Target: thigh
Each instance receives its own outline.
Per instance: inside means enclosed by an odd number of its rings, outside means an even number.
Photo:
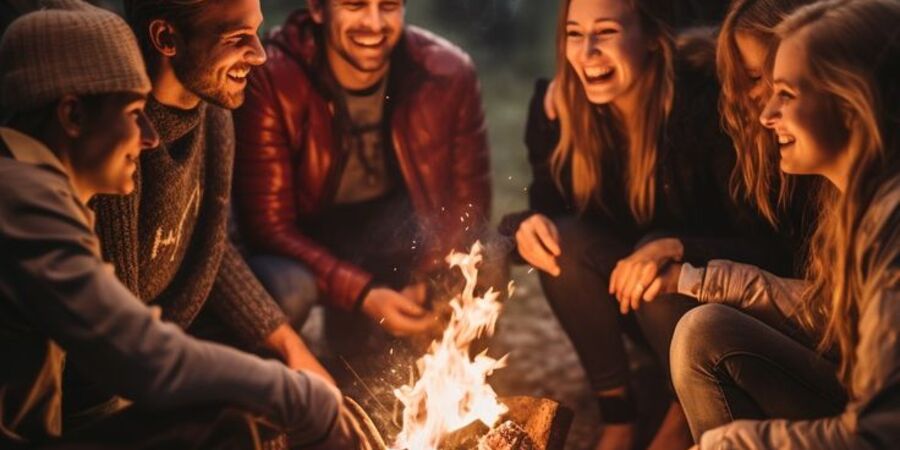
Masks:
[[[131,407],[121,412],[80,429],[67,433],[61,438],[37,447],[46,450],[70,450],[92,448],[142,450],[167,448],[240,449],[254,448],[259,443],[265,443],[267,448],[281,448],[280,442],[287,443],[279,432],[257,421],[251,413],[234,408],[209,406],[185,408],[176,410],[156,411],[144,410],[138,407]]]
[[[306,321],[312,308],[317,303],[318,291],[314,274],[302,263],[292,259],[273,255],[255,255],[248,258],[247,262],[251,269],[269,293],[281,307],[293,325],[299,327]]]
[[[707,430],[736,419],[757,419],[780,418],[795,420],[811,419],[839,414],[846,404],[846,393],[836,376],[836,367],[827,359],[762,322],[733,308],[722,305],[704,305],[686,313],[677,326],[671,349],[671,370],[677,392],[696,436]]]
[[[610,273],[617,262],[630,252],[633,243],[606,228],[600,227],[574,217],[568,217],[555,221],[559,232],[561,253],[557,260],[561,271],[558,277],[541,272],[540,279],[543,291],[558,321],[572,342],[586,372],[592,389],[599,391],[620,387],[628,380],[628,362],[622,340],[622,320],[616,301],[608,294],[608,284]]]

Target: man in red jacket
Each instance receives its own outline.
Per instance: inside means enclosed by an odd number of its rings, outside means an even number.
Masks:
[[[463,51],[435,35],[404,23],[404,0],[308,0],[309,9],[297,11],[266,41],[267,64],[251,74],[244,106],[235,113],[237,147],[233,193],[241,231],[253,254],[247,262],[296,323],[303,322],[312,304],[319,300],[330,306],[326,333],[334,332],[358,345],[361,341],[351,336],[370,335],[379,327],[396,337],[420,334],[435,322],[424,306],[427,295],[426,282],[445,265],[444,258],[451,250],[468,248],[487,221],[490,199],[489,156],[478,82],[471,59]],[[330,319],[362,311],[371,321],[350,320],[337,327]]]

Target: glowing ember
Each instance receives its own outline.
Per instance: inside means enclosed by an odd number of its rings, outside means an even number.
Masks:
[[[482,260],[480,242],[475,242],[469,254],[453,252],[445,259],[451,267],[459,267],[466,281],[463,292],[451,301],[452,317],[441,339],[433,342],[427,354],[417,361],[420,378],[413,386],[404,386],[395,390],[395,394],[404,406],[403,427],[391,449],[435,450],[445,436],[477,420],[492,428],[507,408],[498,402],[496,393],[485,380],[494,370],[505,366],[506,356],[497,360],[486,355],[486,351],[471,359],[469,355],[469,346],[477,337],[492,335],[502,307],[498,299],[499,293],[491,289],[481,297],[474,296],[478,271],[477,266]]]

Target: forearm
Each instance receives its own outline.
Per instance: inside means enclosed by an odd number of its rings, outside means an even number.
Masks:
[[[76,360],[87,376],[108,387],[115,393],[151,407],[180,407],[189,405],[218,403],[235,405],[265,416],[281,425],[308,431],[311,435],[324,433],[336,408],[333,393],[319,379],[291,371],[275,361],[266,361],[230,348],[190,338],[177,326],[154,319],[148,308],[141,303],[97,260],[87,255],[58,254],[31,267],[26,267],[21,278],[23,285],[35,300],[23,305],[33,321],[66,350],[71,360]]]
[[[226,246],[216,280],[210,293],[209,304],[220,318],[246,342],[251,345],[261,344],[276,329],[287,322],[286,316],[260,283],[247,265],[243,258],[230,242],[225,242]]]

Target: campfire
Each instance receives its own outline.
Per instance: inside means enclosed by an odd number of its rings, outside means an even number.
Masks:
[[[452,313],[448,324],[441,337],[433,342],[425,355],[417,361],[418,380],[395,389],[394,394],[403,406],[402,428],[389,448],[393,450],[435,450],[476,449],[480,450],[521,449],[562,449],[572,417],[572,413],[553,401],[526,397],[499,398],[486,379],[495,371],[505,366],[506,356],[496,359],[487,355],[487,350],[472,357],[469,349],[476,339],[492,336],[503,305],[499,300],[501,294],[490,287],[483,295],[476,295],[478,267],[482,260],[482,245],[477,241],[468,254],[453,252],[445,259],[451,268],[459,268],[465,281],[462,291],[450,301]],[[368,437],[373,448],[387,448],[373,426],[369,426]],[[507,289],[510,298],[514,290],[511,282]],[[361,408],[357,408],[357,414],[365,415]]]

